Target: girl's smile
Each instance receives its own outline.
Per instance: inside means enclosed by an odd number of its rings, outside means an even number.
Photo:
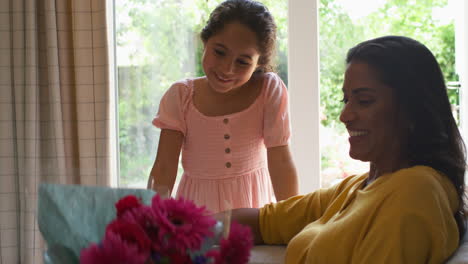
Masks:
[[[233,79],[221,77],[221,75],[220,75],[216,73],[215,72],[215,76],[220,82],[224,83],[228,83],[233,81]]]
[[[258,65],[257,63],[260,56],[258,49],[256,34],[243,24],[237,22],[233,22],[226,25],[223,30],[214,35],[206,41],[202,60],[203,68],[210,88],[219,93],[228,93],[242,86],[249,81],[253,73],[256,69]]]

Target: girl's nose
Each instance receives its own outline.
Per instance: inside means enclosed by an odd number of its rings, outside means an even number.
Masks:
[[[223,72],[226,73],[233,73],[235,68],[235,61],[233,60],[227,59],[224,61],[223,68]]]

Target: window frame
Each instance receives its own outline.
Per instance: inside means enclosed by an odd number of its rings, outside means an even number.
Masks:
[[[459,76],[460,87],[459,91],[460,99],[459,103],[460,109],[460,126],[463,139],[464,137],[465,144],[468,144],[468,25],[468,4],[465,0],[455,0],[455,4],[461,8],[457,8],[458,14],[455,15],[455,35],[456,71]]]
[[[299,178],[300,193],[304,194],[315,190],[321,187],[320,173],[321,169],[320,138],[319,129],[320,121],[319,117],[320,101],[319,35],[318,18],[318,0],[288,0],[288,83],[290,94],[290,110],[292,131],[291,148]],[[468,65],[468,26],[468,3],[462,0],[454,0],[459,7],[455,22],[456,50],[456,69],[461,83],[460,94],[460,125],[463,138],[468,142],[468,87]],[[112,156],[111,161],[111,186],[117,187],[119,182],[119,149],[118,128],[117,89],[112,89],[111,94],[111,120],[111,140],[116,144],[110,144]],[[107,4],[109,29],[108,34],[109,56],[110,69],[109,80],[111,87],[117,87],[117,83],[115,58],[116,54],[115,39],[115,0],[107,0]]]
[[[292,153],[299,178],[299,193],[305,194],[320,188],[320,143],[319,126],[320,122],[319,117],[319,100],[320,96],[319,81],[319,63],[318,0],[288,0],[288,83],[290,99],[290,110],[292,131],[291,144]]]

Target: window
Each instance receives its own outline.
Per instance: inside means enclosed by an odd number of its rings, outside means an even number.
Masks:
[[[117,83],[118,87],[118,109],[120,169],[119,185],[129,187],[146,187],[147,180],[156,155],[160,130],[154,127],[151,122],[157,111],[160,99],[173,82],[184,78],[204,75],[200,63],[203,47],[198,35],[207,20],[210,13],[221,0],[182,0],[178,1],[170,0],[129,0],[115,2]],[[278,73],[287,84],[288,79],[287,60],[287,0],[265,0],[260,2],[265,3],[273,14],[278,26],[278,38],[277,57]],[[179,178],[183,169],[179,168]]]
[[[464,133],[468,133],[468,111],[462,111],[468,103],[468,93],[464,93],[463,84],[467,82],[468,75],[466,43],[468,39],[466,24],[468,4],[464,0],[410,1],[386,0],[361,0],[357,1],[339,0],[263,0],[274,15],[279,27],[278,42],[278,70],[290,89],[292,132],[292,148],[294,160],[299,173],[301,193],[307,193],[321,186],[326,187],[350,174],[367,170],[367,164],[349,159],[347,136],[343,126],[338,122],[345,53],[350,47],[363,40],[387,34],[399,34],[413,37],[423,42],[435,53],[443,68],[446,80],[456,88],[461,81],[461,88],[449,90],[450,96]],[[118,79],[119,136],[120,158],[120,186],[135,187],[144,187],[156,154],[160,131],[151,125],[151,121],[157,110],[160,98],[172,82],[183,78],[203,75],[199,65],[202,48],[198,35],[210,12],[221,0],[129,0],[115,1],[116,47],[116,59]],[[458,67],[454,68],[455,53]],[[457,20],[458,30],[454,23],[454,16]],[[455,40],[458,48],[454,54]]]
[[[449,96],[453,106],[455,117],[459,117],[459,81],[455,66],[455,32],[454,19],[457,7],[454,2],[444,1],[409,1],[387,0],[372,1],[364,0],[357,1],[337,0],[320,0],[319,19],[320,43],[320,77],[321,121],[321,163],[322,186],[328,186],[351,174],[366,172],[368,168],[368,164],[350,159],[348,155],[349,145],[347,141],[348,135],[343,125],[339,122],[338,117],[342,106],[340,102],[342,96],[341,88],[345,66],[344,61],[347,49],[364,40],[385,35],[404,35],[418,40],[425,44],[433,52],[440,64],[446,80],[449,86]]]

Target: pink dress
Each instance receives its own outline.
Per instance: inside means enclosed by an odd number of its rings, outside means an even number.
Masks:
[[[198,111],[193,102],[194,79],[187,79],[174,83],[161,99],[158,113],[152,122],[157,128],[181,131],[184,135],[184,140],[182,148],[182,165],[184,172],[176,196],[192,200],[199,206],[203,205],[213,212],[217,212],[229,209],[242,208],[258,208],[268,203],[275,201],[274,194],[268,170],[266,148],[285,145],[289,144],[290,132],[289,109],[287,89],[280,77],[273,73],[266,73],[260,94],[254,102],[247,108],[239,112],[222,116],[207,116]]]

